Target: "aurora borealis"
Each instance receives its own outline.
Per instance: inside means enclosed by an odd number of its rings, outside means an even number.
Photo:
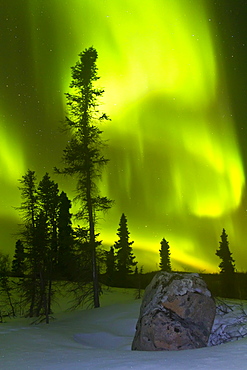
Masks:
[[[245,1],[182,0],[174,1],[157,0],[144,2],[139,0],[23,0],[10,0],[0,8],[1,20],[0,29],[1,37],[0,72],[1,76],[0,125],[1,144],[0,149],[1,204],[0,213],[0,249],[13,254],[15,239],[12,234],[17,232],[18,212],[13,208],[21,205],[17,180],[29,169],[34,170],[40,179],[46,171],[72,199],[73,183],[53,174],[53,167],[58,166],[67,138],[59,129],[66,113],[65,96],[71,79],[70,68],[77,61],[79,52],[92,45],[98,50],[99,85],[105,89],[101,107],[113,120],[102,127],[108,146],[106,155],[110,160],[102,181],[102,194],[115,200],[115,205],[98,226],[105,248],[114,244],[120,216],[125,212],[135,255],[140,265],[144,265],[144,272],[158,267],[160,242],[163,237],[169,241],[173,268],[215,272],[219,262],[215,254],[223,227],[229,236],[230,248],[239,271],[247,271],[246,236],[247,221],[245,184],[246,168],[246,92],[247,28],[245,24],[247,5]]]

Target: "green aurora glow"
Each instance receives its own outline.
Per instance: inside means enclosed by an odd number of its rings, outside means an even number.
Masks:
[[[1,90],[2,100],[0,109],[1,125],[0,129],[1,141],[0,154],[1,182],[1,217],[3,228],[1,239],[1,249],[13,251],[15,239],[6,232],[15,232],[18,215],[12,206],[19,206],[20,202],[17,180],[30,168],[42,177],[47,170],[52,175],[52,168],[59,163],[66,139],[59,131],[59,122],[63,120],[66,110],[64,95],[70,83],[70,67],[75,64],[79,52],[93,44],[99,54],[98,67],[101,78],[98,83],[106,89],[101,109],[111,116],[112,121],[103,127],[105,138],[110,140],[106,155],[111,160],[102,181],[102,195],[106,195],[115,200],[115,205],[100,224],[100,236],[105,246],[113,245],[121,213],[126,214],[134,250],[140,265],[144,265],[144,271],[157,269],[159,244],[163,236],[169,241],[173,268],[184,268],[211,271],[217,271],[218,258],[214,255],[222,229],[226,229],[237,268],[246,270],[247,260],[243,243],[247,223],[244,205],[245,173],[236,124],[230,100],[221,42],[217,29],[218,21],[210,4],[202,0],[148,1],[146,6],[139,0],[75,0],[59,2],[55,0],[27,0],[22,3],[10,0],[2,11],[1,33],[4,41],[2,48],[5,52],[0,58],[2,86]],[[53,177],[60,185],[73,198],[72,185],[59,177]]]

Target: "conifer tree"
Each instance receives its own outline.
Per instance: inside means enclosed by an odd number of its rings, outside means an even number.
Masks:
[[[22,239],[24,239],[26,243],[32,245],[33,241],[35,225],[35,220],[37,212],[37,199],[36,178],[35,171],[28,170],[27,172],[19,181],[21,185],[19,189],[21,193],[22,202],[20,207],[16,207],[17,210],[19,210],[21,217],[23,221],[21,231]]]
[[[225,231],[224,227],[222,233],[221,237],[221,241],[219,242],[220,246],[218,250],[217,249],[216,254],[221,260],[221,261],[219,265],[220,271],[221,273],[232,274],[235,270],[234,259],[232,258],[232,254],[230,251],[229,247],[228,236]]]
[[[25,272],[25,257],[26,259],[23,242],[19,239],[18,239],[15,245],[15,251],[12,262],[12,274],[17,277],[23,277]]]
[[[59,204],[57,225],[58,229],[58,247],[56,265],[56,269],[60,277],[66,277],[70,279],[72,277],[74,268],[73,264],[74,260],[73,247],[74,243],[72,223],[72,215],[70,212],[71,206],[71,202],[68,198],[67,194],[63,190],[59,196]]]
[[[138,262],[134,261],[135,257],[131,246],[134,242],[134,241],[129,242],[129,238],[130,232],[128,231],[127,220],[126,216],[122,213],[120,220],[119,226],[117,234],[119,238],[119,240],[115,242],[114,247],[117,251],[116,261],[117,259],[116,265],[119,276],[124,285],[126,282],[127,275],[133,272],[133,267],[135,267],[137,263]]]
[[[21,206],[16,208],[19,212],[21,216],[22,222],[20,232],[20,239],[24,245],[26,257],[26,272],[28,277],[23,280],[23,285],[24,295],[27,304],[29,304],[28,316],[32,318],[35,314],[35,303],[37,300],[38,291],[37,276],[37,266],[38,262],[36,250],[35,246],[36,232],[36,222],[38,210],[37,199],[37,191],[36,176],[35,171],[28,170],[26,174],[19,180],[20,184],[19,190],[21,191],[21,200],[22,198]]]
[[[219,265],[221,277],[222,293],[223,296],[226,297],[234,298],[235,292],[235,268],[234,259],[232,258],[232,254],[230,251],[229,247],[228,236],[225,230],[224,227],[221,236],[221,241],[219,242],[220,246],[218,250],[216,250],[216,254],[221,260],[220,264]]]
[[[162,271],[170,272],[171,270],[170,252],[170,250],[169,241],[168,243],[164,237],[160,243],[161,244],[161,248],[159,251],[160,256],[160,260],[159,267],[160,267]]]
[[[51,312],[52,284],[57,260],[58,243],[57,232],[57,226],[59,203],[59,193],[58,184],[51,180],[49,175],[47,172],[43,177],[38,186],[37,192],[38,208],[39,211],[36,228],[37,234],[36,246],[39,257],[39,268],[38,272],[40,281],[41,298],[38,307],[38,316],[42,311],[45,316],[47,323],[49,320],[49,315]]]
[[[96,51],[92,46],[79,54],[79,60],[72,69],[72,81],[70,85],[72,92],[66,94],[68,110],[68,115],[65,123],[71,135],[71,139],[65,149],[63,155],[64,168],[59,170],[56,167],[55,172],[72,176],[77,179],[76,191],[77,195],[75,199],[79,205],[79,209],[76,215],[77,219],[83,220],[87,226],[89,237],[89,243],[91,251],[92,269],[92,277],[94,292],[94,307],[99,307],[99,291],[98,272],[96,252],[97,243],[95,230],[98,212],[105,211],[111,207],[111,201],[105,197],[100,196],[98,185],[103,170],[108,161],[103,154],[103,150],[105,143],[101,137],[102,133],[97,124],[104,120],[110,119],[104,114],[100,114],[97,108],[99,104],[98,100],[102,95],[104,91],[94,87],[95,83],[98,79],[96,61],[98,56]]]

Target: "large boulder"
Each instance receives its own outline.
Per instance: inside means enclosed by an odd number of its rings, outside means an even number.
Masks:
[[[205,283],[198,274],[176,273],[158,272],[151,282],[146,288],[140,310],[139,318],[136,327],[136,331],[132,346],[132,350],[146,350],[150,351],[165,350],[177,350],[198,348],[207,346],[216,311],[215,303]]]

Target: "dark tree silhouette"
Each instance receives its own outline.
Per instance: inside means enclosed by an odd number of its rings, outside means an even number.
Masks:
[[[25,260],[26,256],[25,254],[23,242],[19,239],[18,239],[15,245],[15,251],[12,262],[12,272],[13,276],[19,277],[23,277],[25,272]]]
[[[22,222],[20,232],[20,239],[24,245],[25,249],[26,257],[26,271],[29,278],[23,280],[22,282],[24,294],[25,299],[27,304],[29,304],[28,316],[32,318],[35,314],[35,303],[37,299],[37,295],[38,287],[36,277],[37,279],[37,255],[35,245],[36,225],[36,221],[38,209],[37,201],[36,178],[35,171],[28,170],[26,174],[19,180],[20,184],[19,190],[21,191],[21,200],[22,198],[21,206],[16,208],[19,212],[21,216]]]
[[[220,271],[222,273],[230,274],[234,272],[235,271],[235,267],[234,262],[235,262],[232,257],[232,254],[229,249],[228,235],[227,235],[225,230],[224,227],[222,233],[221,237],[221,241],[219,242],[220,246],[220,248],[216,251],[216,255],[222,260],[219,265]]]
[[[35,172],[28,170],[27,174],[23,176],[20,181],[21,185],[20,189],[22,198],[21,206],[17,208],[20,212],[22,217],[22,221],[20,233],[20,242],[23,247],[21,253],[25,255],[25,272],[20,288],[24,293],[24,297],[27,305],[29,305],[28,316],[31,317],[36,316],[40,317],[44,316],[47,323],[49,322],[49,316],[51,312],[51,305],[52,297],[55,292],[52,283],[57,276],[58,268],[59,241],[64,237],[63,242],[67,244],[68,230],[65,230],[69,223],[69,216],[65,210],[65,193],[59,194],[58,184],[51,180],[47,172],[37,186]],[[13,262],[13,266],[17,266],[17,257]],[[69,207],[69,201],[67,198],[67,207]],[[61,249],[66,249],[63,244]]]
[[[168,243],[164,237],[160,243],[161,244],[161,248],[159,251],[160,257],[160,261],[159,266],[162,271],[170,272],[171,270],[170,252],[170,250],[169,241]]]
[[[71,138],[63,153],[64,168],[59,170],[55,167],[55,172],[72,176],[77,179],[76,196],[75,200],[79,201],[80,207],[76,215],[77,219],[83,220],[88,227],[89,241],[92,257],[92,276],[94,291],[94,307],[100,307],[99,294],[98,271],[96,253],[96,234],[95,229],[98,211],[105,211],[111,207],[111,201],[105,197],[101,196],[97,185],[103,170],[108,161],[103,155],[103,148],[105,144],[101,136],[102,132],[95,123],[110,119],[104,114],[100,114],[96,107],[99,105],[98,100],[102,95],[104,91],[94,87],[95,82],[98,80],[96,61],[98,56],[96,51],[92,46],[79,54],[80,59],[72,69],[72,81],[70,85],[72,92],[66,94],[68,110],[68,115],[65,122],[67,128],[70,132]]]
[[[219,265],[221,275],[222,289],[222,294],[226,297],[234,297],[235,291],[235,281],[234,277],[235,277],[234,271],[235,273],[235,268],[234,259],[232,258],[232,254],[230,251],[229,247],[228,236],[225,231],[224,227],[221,236],[221,241],[219,242],[220,246],[218,250],[216,250],[216,254],[221,260],[220,264]]]
[[[64,278],[65,277],[71,279],[74,274],[74,265],[73,267],[74,258],[73,247],[74,243],[72,223],[72,214],[70,213],[71,203],[66,193],[62,191],[59,197],[59,204],[57,225],[58,229],[58,247],[56,259],[56,270],[59,276]]]
[[[2,316],[7,315],[15,316],[15,310],[13,296],[13,287],[11,282],[9,278],[11,269],[10,266],[11,266],[10,261],[9,255],[0,252],[0,294],[1,298],[0,303],[0,322],[2,322]]]
[[[36,245],[39,257],[39,268],[38,272],[40,281],[41,295],[41,299],[38,308],[38,314],[43,313],[46,318],[46,322],[48,322],[51,311],[52,286],[57,258],[58,245],[57,230],[57,224],[59,205],[59,193],[58,184],[51,180],[49,175],[47,172],[40,182],[37,191],[37,196],[39,212],[37,220],[37,236]]]
[[[0,312],[1,322],[2,320],[2,308],[4,312],[4,313],[8,315],[15,316],[15,310],[13,296],[13,287],[12,283],[9,278],[11,269],[10,259],[8,254],[4,254],[0,252],[0,294],[1,298],[0,307]]]
[[[120,220],[119,226],[117,234],[119,238],[119,240],[115,242],[114,247],[117,251],[117,257],[116,255],[117,264],[116,262],[117,268],[117,270],[119,274],[119,277],[123,283],[124,284],[126,284],[126,281],[127,275],[133,272],[132,268],[136,266],[137,262],[134,261],[135,257],[133,254],[133,251],[131,246],[134,242],[133,241],[129,242],[129,237],[130,233],[129,233],[127,224],[127,220],[126,216],[122,213]]]

